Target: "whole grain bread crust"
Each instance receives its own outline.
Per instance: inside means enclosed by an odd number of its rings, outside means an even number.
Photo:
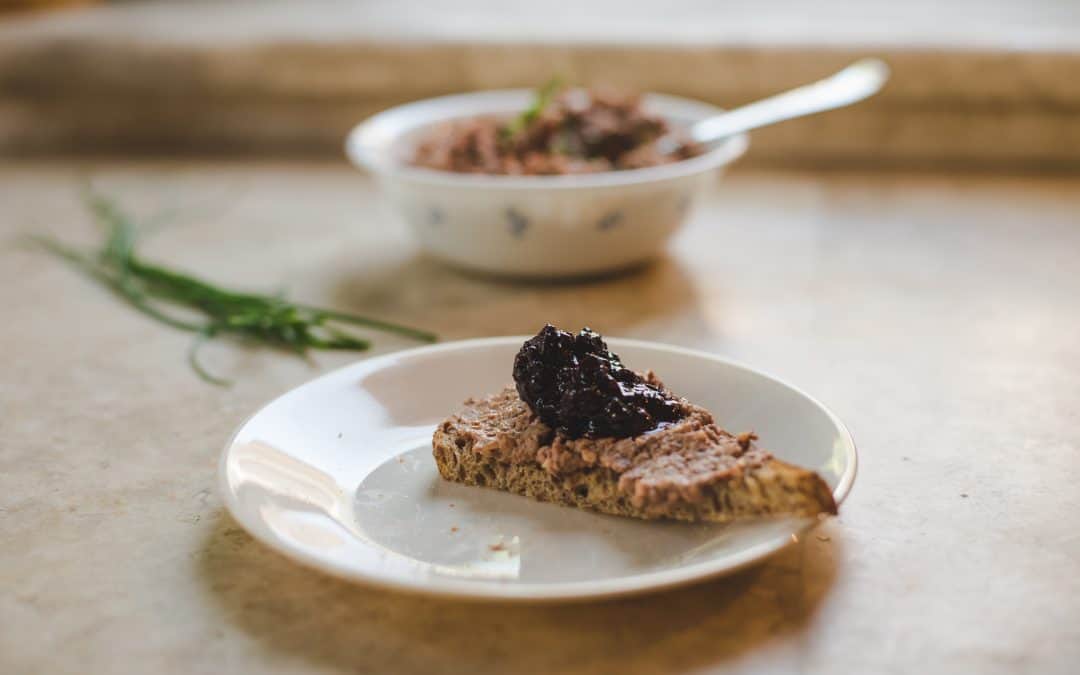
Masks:
[[[620,488],[620,474],[611,468],[593,465],[566,472],[553,473],[534,461],[503,462],[489,454],[476,452],[473,447],[473,436],[454,424],[451,419],[438,427],[433,437],[433,453],[440,473],[445,479],[469,485],[492,487],[543,501],[611,514],[646,519],[670,519],[688,521],[726,522],[745,517],[784,515],[806,517],[837,513],[836,505],[828,485],[815,473],[771,457],[701,486],[692,499],[674,495],[662,502],[637,499],[629,492]]]

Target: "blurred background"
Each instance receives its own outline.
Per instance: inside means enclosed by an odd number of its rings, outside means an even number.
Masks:
[[[392,104],[443,93],[512,86],[534,86],[556,72],[578,84],[606,83],[684,95],[731,107],[826,75],[861,55],[880,55],[892,65],[895,76],[883,94],[854,108],[757,131],[748,162],[763,165],[866,165],[1057,171],[1080,168],[1080,2],[1069,0],[821,0],[624,2],[615,0],[523,2],[476,0],[432,3],[407,0],[189,1],[0,0],[0,151],[6,155],[145,154],[340,157],[342,136],[357,120]]]

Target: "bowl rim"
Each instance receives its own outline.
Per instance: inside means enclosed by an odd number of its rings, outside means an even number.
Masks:
[[[457,188],[512,189],[550,189],[567,190],[632,185],[655,182],[703,173],[729,164],[745,153],[749,145],[749,134],[743,133],[724,139],[699,156],[655,167],[588,174],[525,176],[462,173],[412,166],[388,155],[384,146],[398,140],[400,132],[388,139],[380,127],[395,122],[396,118],[412,116],[420,119],[419,123],[405,126],[405,131],[436,122],[485,114],[483,109],[464,114],[444,114],[450,109],[483,103],[488,113],[500,112],[508,101],[531,95],[531,89],[497,89],[476,91],[422,99],[392,107],[368,117],[350,130],[344,144],[345,154],[351,163],[378,176],[407,180],[411,182]],[[643,94],[646,103],[661,107],[681,107],[711,114],[723,112],[722,108],[694,99],[652,92]]]

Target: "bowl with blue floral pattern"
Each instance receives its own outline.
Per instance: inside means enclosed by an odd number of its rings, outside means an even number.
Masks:
[[[419,143],[437,127],[454,121],[481,118],[511,118],[529,108],[534,93],[525,89],[486,91],[433,98],[398,106],[377,114],[355,127],[346,138],[346,154],[354,164],[373,174],[385,196],[407,223],[425,252],[457,267],[504,276],[534,278],[566,278],[610,273],[640,265],[662,253],[668,240],[690,216],[696,203],[725,167],[746,152],[749,140],[745,134],[730,137],[704,148],[692,157],[655,166],[565,175],[516,175],[454,172],[417,165],[412,161]],[[721,109],[703,102],[660,94],[643,94],[640,105],[675,129],[686,129],[698,120],[720,113]]]

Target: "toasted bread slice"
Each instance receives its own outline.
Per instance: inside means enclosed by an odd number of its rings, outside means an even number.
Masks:
[[[463,410],[440,424],[433,437],[434,456],[442,478],[470,485],[488,486],[545,501],[618,515],[647,519],[666,518],[687,521],[725,522],[751,516],[789,515],[807,517],[836,513],[836,505],[827,484],[814,472],[780,461],[755,446],[753,435],[732,436],[715,425],[709,412],[687,403],[690,413],[685,419],[640,436],[626,439],[565,439],[538,420],[519,398],[512,386],[491,397],[467,400]]]

